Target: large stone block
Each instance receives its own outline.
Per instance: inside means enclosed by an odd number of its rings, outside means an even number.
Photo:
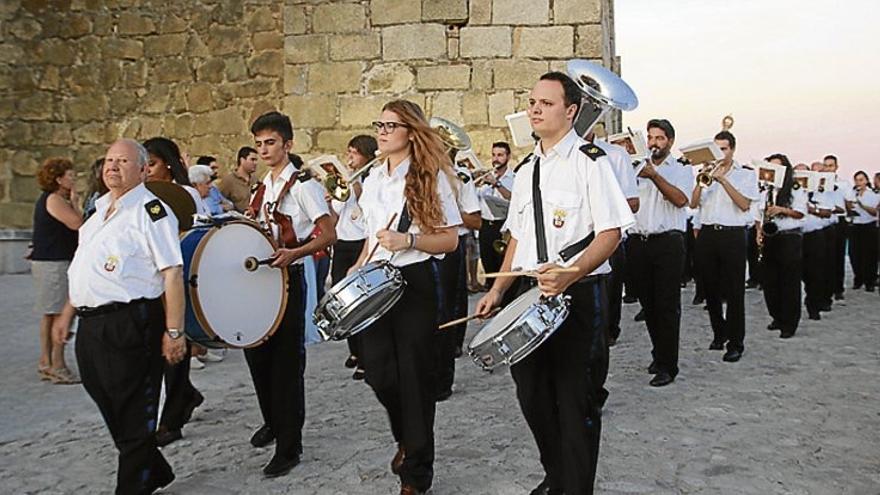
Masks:
[[[65,66],[69,66],[75,63],[77,59],[76,51],[72,43],[56,40],[49,40],[40,44],[37,50],[39,56],[39,60],[50,65]]]
[[[364,7],[358,3],[348,3],[334,2],[316,6],[312,12],[312,30],[316,33],[331,33],[354,32],[362,31],[366,26],[366,13]]]
[[[514,29],[514,44],[513,53],[515,57],[542,58],[564,58],[572,56],[574,49],[574,28],[570,26],[551,26],[547,27],[523,27]]]
[[[18,202],[16,203],[6,203],[0,204],[0,225],[16,228],[31,228],[34,206],[34,202]]]
[[[23,120],[30,121],[47,120],[53,117],[53,101],[50,93],[46,92],[38,92],[19,99],[16,105],[16,116]]]
[[[417,0],[370,0],[370,21],[374,26],[394,24],[398,24],[421,21],[421,2]]]
[[[347,149],[347,144],[352,137],[358,134],[370,132],[365,130],[322,130],[317,132],[316,149],[311,150],[316,152],[341,153]]]
[[[158,27],[160,33],[179,33],[184,32],[188,29],[188,24],[185,19],[184,19],[172,12],[167,12],[163,17]]]
[[[497,0],[493,1],[492,20],[493,24],[527,25],[535,25],[546,24],[549,20],[549,0]]]
[[[285,35],[296,34],[302,34],[306,33],[307,29],[306,10],[304,6],[292,5],[285,5],[283,9],[283,32]]]
[[[34,177],[13,175],[10,188],[11,198],[13,202],[33,203],[40,196],[41,191]]]
[[[412,70],[409,66],[398,63],[392,63],[390,64],[379,64],[375,65],[367,72],[364,75],[368,92],[373,93],[387,93],[398,94],[407,92],[414,86],[415,76]]]
[[[12,154],[9,160],[10,169],[14,174],[26,176],[35,176],[40,165],[40,164],[35,155],[30,152],[22,151],[17,151]]]
[[[465,27],[460,30],[460,39],[461,43],[460,50],[461,57],[466,58],[502,58],[511,56],[512,52],[511,28],[504,26],[487,26],[485,27]]]
[[[284,44],[285,56],[286,63],[300,64],[301,63],[311,63],[326,60],[327,54],[327,40],[325,35],[297,35],[293,36],[286,36]]]
[[[253,49],[257,51],[266,50],[278,50],[283,49],[284,43],[284,38],[283,34],[273,31],[269,31],[265,32],[253,33],[252,42]]]
[[[603,0],[554,0],[553,4],[554,24],[580,24],[601,23],[601,11]]]
[[[602,59],[604,54],[604,29],[601,24],[590,24],[577,27],[577,36],[575,48],[575,55],[579,57],[595,59]]]
[[[0,62],[8,64],[16,64],[24,58],[24,50],[16,44],[10,43],[0,43]]]
[[[311,93],[333,93],[359,91],[360,87],[360,82],[362,71],[362,64],[358,62],[333,62],[329,63],[320,63],[312,64],[309,69],[308,80],[308,91]]]
[[[244,58],[236,56],[238,57],[227,57],[225,61],[225,66],[224,73],[227,81],[233,82],[248,79],[248,65]]]
[[[97,144],[105,142],[105,126],[103,123],[95,122],[90,122],[75,128],[73,132],[73,137],[77,143],[84,144]]]
[[[507,135],[506,129],[497,128],[493,129],[487,129],[483,129],[469,130],[468,134],[471,139],[473,148],[482,162],[487,165],[491,164],[491,151],[492,143],[499,141],[503,141],[512,142]]]
[[[156,29],[155,25],[152,19],[143,15],[140,11],[124,11],[118,16],[117,29],[119,34],[124,35],[141,35],[154,33]]]
[[[221,26],[212,27],[207,38],[207,44],[211,54],[215,56],[247,52],[249,39],[248,32],[241,27],[237,26]]]
[[[181,54],[188,38],[186,34],[180,33],[176,34],[169,34],[145,37],[144,46],[146,56],[152,58],[158,58]]]
[[[271,7],[266,6],[262,6],[254,8],[251,6],[247,6],[244,16],[244,24],[250,32],[277,30],[278,26],[278,20]]]
[[[461,106],[462,100],[462,92],[448,91],[446,92],[439,92],[434,94],[429,97],[430,104],[429,115],[441,117],[459,125],[463,125]]]
[[[49,124],[44,124],[32,122],[26,122],[18,120],[14,120],[0,127],[0,143],[11,148],[21,146],[22,143],[28,143],[32,141],[35,134],[40,137],[41,143],[43,142],[43,137],[40,133],[41,127]]]
[[[100,94],[84,96],[70,98],[65,101],[66,115],[69,120],[78,122],[104,119],[109,110],[107,96]]]
[[[187,109],[192,112],[203,112],[213,109],[212,85],[207,83],[196,83],[188,86],[186,97]]]
[[[501,60],[493,62],[494,87],[498,89],[521,89],[532,88],[539,78],[542,75],[548,71],[549,66],[548,62],[517,59]]]
[[[248,60],[248,72],[251,77],[261,75],[271,77],[279,77],[283,75],[284,59],[283,51],[278,50],[260,52]]]
[[[383,54],[385,60],[436,59],[442,58],[446,53],[446,28],[441,24],[433,24],[425,23],[419,24],[392,26],[383,28]]]
[[[417,69],[417,82],[416,87],[420,89],[467,89],[470,85],[470,78],[471,68],[467,65],[445,65],[441,66],[435,66],[421,67]]]
[[[479,92],[470,92],[465,94],[462,99],[462,114],[463,124],[469,126],[488,125],[488,101],[485,93]]]
[[[295,127],[314,128],[326,128],[333,127],[336,123],[336,117],[337,99],[335,95],[311,95],[303,96],[293,95],[285,97],[282,111],[290,116]]]
[[[439,21],[447,24],[467,21],[468,17],[468,0],[422,0],[422,15],[421,17],[423,21]]]
[[[169,105],[171,101],[171,91],[169,85],[159,84],[150,86],[141,99],[141,102],[138,108],[138,114],[163,114],[169,110]]]
[[[367,34],[345,34],[330,36],[329,41],[329,48],[330,58],[337,61],[352,60],[361,60],[374,59],[379,57],[381,53],[381,39],[379,33],[371,33]]]
[[[218,83],[222,81],[223,79],[225,68],[225,61],[221,58],[215,58],[206,60],[196,67],[196,80],[205,82]]]
[[[490,94],[488,98],[488,103],[489,125],[492,127],[507,127],[505,116],[514,113],[514,93],[511,89]]]
[[[472,89],[490,89],[493,85],[493,78],[492,61],[488,60],[474,60],[472,63],[472,70],[471,83]]]
[[[340,125],[344,127],[358,127],[365,128],[370,126],[370,124],[380,116],[382,107],[388,100],[388,98],[376,96],[344,96],[339,98],[340,112]]]
[[[469,14],[468,25],[474,26],[491,24],[492,18],[492,0],[469,0]]]
[[[186,55],[189,57],[197,57],[206,58],[211,55],[210,51],[200,35],[197,33],[191,33],[188,38],[185,50]]]
[[[92,23],[89,18],[81,15],[67,15],[64,22],[61,24],[59,33],[60,37],[68,39],[77,38],[87,35],[92,32]]]
[[[12,22],[8,23],[8,32],[14,37],[23,40],[32,40],[41,34],[43,30],[41,24],[32,18],[20,18]]]
[[[141,88],[145,86],[149,69],[149,67],[144,59],[136,62],[124,62],[121,66],[123,85],[130,88]]]
[[[247,132],[248,124],[245,120],[239,107],[237,106],[214,111],[203,114],[199,119],[199,125],[205,127],[208,134],[219,134],[223,135],[230,134],[237,134]]]
[[[189,81],[193,80],[189,65],[185,59],[177,58],[166,58],[156,62],[151,71],[152,76],[157,82],[162,83]]]
[[[284,70],[284,86],[283,88],[285,95],[294,94],[301,95],[306,93],[307,89],[307,83],[308,65],[285,65]]]

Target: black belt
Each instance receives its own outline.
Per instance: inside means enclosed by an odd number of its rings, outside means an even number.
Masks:
[[[502,226],[506,220],[502,219],[496,220],[488,219],[483,218],[482,221],[485,225],[486,224],[494,226]]]
[[[701,228],[706,230],[727,231],[742,231],[747,228],[744,226],[730,226],[715,224],[704,224]]]
[[[76,315],[82,318],[87,318],[114,313],[139,304],[155,301],[156,299],[141,298],[127,302],[114,302],[95,307],[80,306],[75,309]]]
[[[648,234],[634,233],[629,233],[628,235],[641,241],[645,242],[651,239],[666,237],[674,235],[683,235],[683,232],[676,230],[664,231],[666,232]]]
[[[802,235],[802,232],[803,233],[801,228],[791,228],[793,229],[788,229],[779,231],[775,234],[776,236],[783,235]]]

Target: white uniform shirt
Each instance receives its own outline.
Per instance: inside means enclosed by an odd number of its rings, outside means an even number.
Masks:
[[[702,228],[701,214],[699,208],[690,209],[691,213],[691,220],[693,229],[698,230]]]
[[[607,157],[601,155],[594,161],[578,148],[588,144],[572,129],[556,146],[544,153],[539,142],[535,149],[535,157],[524,164],[517,172],[511,199],[511,210],[507,223],[512,236],[518,241],[511,268],[529,270],[536,269],[539,265],[537,254],[532,191],[532,177],[536,158],[540,158],[540,185],[544,227],[549,261],[564,266],[572,265],[582,253],[578,253],[565,262],[559,258],[560,251],[580,241],[591,233],[612,229],[624,230],[636,221],[626,201]],[[611,267],[606,260],[592,274],[608,273]]]
[[[105,194],[96,201],[96,212],[79,228],[79,245],[68,270],[70,303],[75,307],[96,307],[114,302],[126,303],[141,298],[158,298],[164,291],[164,279],[160,272],[165,269],[183,264],[178,231],[178,222],[170,207],[159,200],[141,183],[116,200],[115,210],[109,218],[104,219],[112,201],[110,194]]]
[[[877,221],[877,217],[868,213],[862,206],[863,204],[873,208],[876,208],[880,202],[880,196],[869,188],[867,188],[862,194],[854,193],[852,200],[854,202],[853,209],[854,212],[858,213],[858,216],[852,217],[852,224],[859,225],[874,223]]]
[[[828,191],[822,192],[815,191],[806,193],[808,201],[819,209],[826,210],[833,210],[833,198],[831,198]],[[802,229],[803,233],[808,233],[820,230],[824,228],[828,225],[827,220],[811,213],[806,213],[802,223]],[[833,214],[831,217],[836,223],[836,218]]]
[[[673,230],[684,232],[687,230],[688,207],[679,208],[665,198],[661,191],[651,179],[638,177],[640,207],[636,215],[636,224],[631,228],[630,232],[646,235],[661,233]],[[683,193],[687,199],[693,190],[695,183],[695,179],[690,166],[685,166],[669,155],[665,160],[655,167],[658,174],[669,183]]]
[[[827,225],[837,224],[840,218],[846,218],[847,214],[845,205],[847,200],[853,200],[853,192],[851,184],[847,181],[838,180],[834,186],[825,191],[833,214],[830,218],[822,220]],[[839,208],[843,211],[840,213],[833,213],[836,208]]]
[[[787,207],[805,215],[800,219],[782,215],[774,217],[771,219],[778,227],[780,231],[802,228],[807,216],[807,207],[808,195],[803,189],[791,190],[791,204]],[[763,193],[760,207],[761,217],[760,222],[764,222],[763,213],[766,206],[767,195]],[[778,192],[774,190],[774,202],[778,196]]]
[[[474,181],[470,172],[467,168],[459,166],[455,169],[460,179],[457,188],[456,200],[460,213],[468,214],[481,212],[481,202],[478,196]],[[457,228],[459,236],[470,233],[470,229],[462,225]]]
[[[302,181],[296,180],[278,206],[278,212],[290,216],[297,240],[301,241],[308,238],[314,230],[315,221],[322,216],[329,215],[329,209],[324,198],[324,189],[316,180],[308,180]],[[285,185],[296,170],[292,163],[288,163],[276,180],[272,180],[271,171],[267,173],[263,180],[265,191],[263,198],[263,205],[276,202]],[[257,221],[266,222],[264,207],[258,212]],[[279,226],[273,222],[271,226],[273,235],[276,239],[279,234]],[[293,263],[298,264],[304,262],[301,258]]]
[[[206,216],[211,216],[210,210],[205,201],[201,196],[197,189],[191,186],[184,185],[180,187],[182,187],[189,193],[193,200],[195,204],[196,210],[196,214]]]
[[[363,213],[352,188],[351,195],[344,203],[335,199],[331,200],[331,207],[338,216],[336,227],[337,239],[344,241],[356,241],[365,239],[366,235],[365,224],[363,218]]]
[[[755,220],[755,213],[751,206],[745,211],[741,210],[733,201],[720,183],[714,181],[709,187],[703,189],[700,202],[701,216],[701,222],[704,227],[710,225],[737,226],[748,226],[753,224]],[[752,169],[746,168],[735,161],[726,178],[736,190],[753,204],[760,199],[756,172]]]
[[[478,188],[477,192],[479,197],[481,214],[482,219],[495,221],[500,220],[504,220],[507,218],[493,215],[486,202],[486,197],[492,197],[500,199],[505,199],[498,190],[499,189],[488,184],[484,184]],[[504,173],[497,180],[499,184],[509,191],[512,191],[515,176],[510,166],[508,166]]]
[[[623,147],[600,140],[594,140],[594,144],[605,152],[610,163],[614,174],[626,199],[633,199],[640,198],[640,192],[637,181],[636,170],[632,163],[632,159],[628,152]]]
[[[364,182],[362,195],[359,202],[364,214],[368,243],[367,249],[369,253],[378,243],[375,233],[386,228],[390,219],[396,214],[396,218],[389,229],[395,230],[399,224],[405,198],[404,194],[405,180],[411,161],[407,158],[397,166],[393,172],[389,174],[387,160],[380,165],[375,166]],[[437,177],[438,190],[444,223],[434,227],[451,227],[460,225],[462,221],[453,191],[444,172],[440,171]],[[414,249],[407,249],[399,252],[392,258],[393,253],[379,245],[371,261],[391,259],[392,264],[400,267],[424,261],[432,257],[442,259],[444,254],[434,255]],[[422,232],[414,218],[407,232],[416,234]]]

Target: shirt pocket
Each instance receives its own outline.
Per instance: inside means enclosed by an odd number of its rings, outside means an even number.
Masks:
[[[144,278],[143,272],[151,261],[150,254],[146,249],[146,243],[142,233],[132,230],[128,230],[110,238],[105,241],[105,249],[107,253],[104,270],[111,273],[118,278]]]
[[[556,190],[549,190],[541,197],[545,207],[544,215],[545,227],[549,235],[553,236],[560,240],[560,245],[564,246],[572,242],[578,231],[585,231],[585,227],[578,229],[578,225],[582,223],[582,210],[584,200],[582,196],[570,191]]]

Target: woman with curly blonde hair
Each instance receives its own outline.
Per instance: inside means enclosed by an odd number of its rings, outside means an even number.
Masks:
[[[433,336],[437,326],[437,285],[433,261],[456,249],[458,238],[456,227],[462,222],[450,181],[451,166],[439,136],[429,125],[420,107],[409,101],[397,100],[385,104],[379,119],[373,125],[377,132],[378,148],[383,159],[364,182],[360,203],[366,225],[367,241],[352,271],[364,264],[370,252],[376,247],[372,260],[388,260],[400,270],[406,282],[404,292],[397,304],[361,335],[361,357],[366,373],[366,380],[388,413],[397,450],[391,464],[391,470],[401,478],[401,494],[421,494],[430,487],[433,479],[434,442],[433,434],[436,388],[434,383],[435,359]]]

